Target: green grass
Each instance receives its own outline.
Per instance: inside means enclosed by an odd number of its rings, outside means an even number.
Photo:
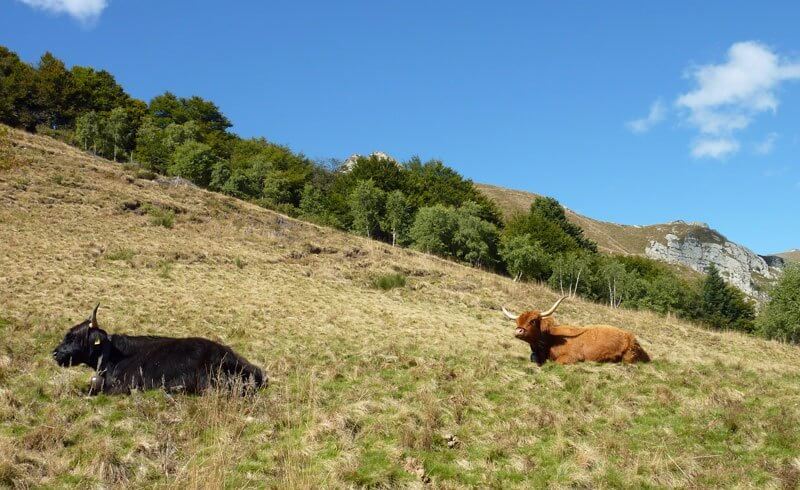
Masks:
[[[407,280],[405,275],[398,273],[392,273],[378,276],[373,279],[372,284],[376,288],[386,291],[396,288],[401,288],[406,286],[406,282]]]
[[[136,253],[133,249],[125,248],[120,248],[108,252],[105,256],[106,259],[112,261],[128,261],[132,260]]]
[[[149,215],[151,224],[155,226],[161,226],[169,229],[173,228],[175,220],[175,212],[170,209],[164,209],[150,204],[146,204],[141,208]]]

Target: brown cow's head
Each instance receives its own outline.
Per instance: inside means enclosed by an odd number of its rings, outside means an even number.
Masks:
[[[562,297],[548,310],[544,312],[537,310],[533,310],[525,312],[519,315],[515,315],[511,313],[503,307],[502,310],[506,317],[516,322],[515,337],[529,343],[535,343],[541,333],[543,321],[548,321],[560,304],[566,297]]]

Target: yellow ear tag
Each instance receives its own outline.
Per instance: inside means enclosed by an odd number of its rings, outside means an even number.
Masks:
[[[102,339],[98,338],[94,341],[94,345],[96,346],[101,344],[101,340]]]

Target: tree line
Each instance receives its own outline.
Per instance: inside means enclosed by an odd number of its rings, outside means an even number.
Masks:
[[[584,236],[582,229],[568,220],[562,206],[553,198],[537,198],[528,211],[503,222],[496,206],[469,181],[439,160],[423,161],[416,157],[401,163],[377,154],[357,158],[345,168],[336,160],[316,161],[264,138],[242,138],[230,131],[231,123],[214,102],[195,96],[182,98],[168,91],[146,102],[130,97],[109,72],[81,66],[69,67],[48,52],[34,65],[23,62],[14,52],[0,46],[0,123],[54,136],[100,156],[132,164],[150,172],[186,178],[198,186],[246,200],[297,217],[403,247],[409,247],[510,276],[516,280],[543,282],[566,295],[579,296],[615,307],[646,309],[702,322],[712,327],[760,333],[769,337],[800,341],[800,310],[797,306],[797,271],[788,271],[781,286],[795,292],[777,295],[757,321],[753,304],[738,290],[726,284],[713,266],[702,280],[688,279],[665,265],[643,257],[610,256],[598,253],[596,244]]]

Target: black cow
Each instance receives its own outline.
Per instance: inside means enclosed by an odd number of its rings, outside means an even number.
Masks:
[[[204,338],[175,338],[152,336],[109,335],[97,323],[98,304],[86,320],[70,329],[61,343],[51,354],[59,365],[65,367],[84,364],[95,369],[97,373],[92,378],[90,393],[128,394],[132,388],[141,390],[159,388],[171,391],[190,393],[199,393],[212,386],[224,385],[230,387],[239,385],[247,391],[266,386],[267,380],[259,368],[251,364],[228,347]]]

